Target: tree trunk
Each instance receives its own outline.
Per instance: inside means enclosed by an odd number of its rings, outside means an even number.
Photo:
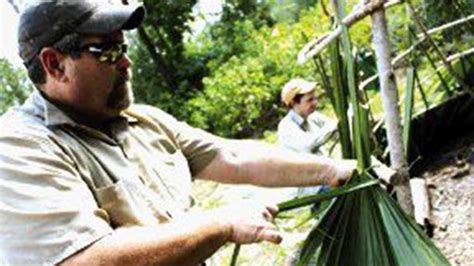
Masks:
[[[403,145],[401,127],[400,123],[401,119],[399,107],[399,98],[394,74],[392,68],[390,54],[390,43],[388,37],[387,23],[385,17],[385,9],[382,9],[372,14],[372,25],[373,43],[375,50],[377,66],[379,74],[379,78],[381,89],[381,95],[383,103],[383,107],[385,112],[385,120],[390,157],[390,162],[391,166],[397,173],[397,178],[394,179],[393,185],[397,194],[397,198],[403,210],[410,215],[413,215],[413,207],[409,183],[409,171]]]
[[[170,73],[166,67],[167,65],[164,58],[157,52],[152,40],[147,33],[143,27],[138,27],[138,33],[140,38],[149,52],[153,61],[154,61],[156,67],[158,71],[163,78],[167,86],[174,92],[178,92],[178,86]]]

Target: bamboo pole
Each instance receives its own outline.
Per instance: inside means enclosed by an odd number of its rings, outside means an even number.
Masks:
[[[328,45],[334,41],[342,32],[340,27],[338,27],[331,32],[324,34],[321,38],[314,39],[305,45],[298,55],[298,63],[303,64],[311,57],[313,57],[319,53]],[[361,9],[355,11],[343,19],[343,23],[348,26],[350,26],[364,18],[372,12],[375,12],[376,8],[381,8],[381,6],[372,4],[372,6]],[[474,20],[474,15],[467,16],[468,17],[453,21],[427,31],[427,35],[432,35],[438,32],[446,30],[469,22]],[[393,59],[392,64],[394,68],[399,68],[403,59],[411,53],[420,44],[427,40],[426,35],[419,34],[418,36],[422,36],[421,39],[417,40],[413,45],[401,53]],[[377,79],[379,75],[375,75],[361,82],[359,89],[364,89],[369,84]],[[384,4],[385,9],[398,4],[402,1],[390,1]],[[448,62],[450,61],[448,57]]]
[[[385,120],[388,143],[390,154],[390,162],[391,166],[397,173],[397,178],[393,181],[394,188],[397,193],[397,198],[403,210],[408,214],[413,215],[413,206],[409,182],[409,171],[402,140],[402,131],[400,121],[401,119],[399,107],[399,99],[397,87],[390,59],[390,44],[388,36],[388,32],[384,8],[372,14],[372,23],[373,43],[375,50],[376,59],[380,82],[382,102],[385,113]]]
[[[427,31],[428,34],[431,35],[437,32],[443,31],[450,28],[467,23],[474,19],[474,14],[473,14],[463,18],[459,19],[442,25],[435,28],[433,28]],[[423,33],[417,35],[418,38],[423,38],[425,37]]]
[[[470,49],[466,50],[452,55],[446,58],[447,63],[448,62],[452,62],[460,58],[474,54],[474,47]],[[360,83],[359,88],[360,90],[364,90],[366,86],[378,79],[378,74],[376,74],[366,79],[366,80]],[[399,69],[401,66],[399,64],[395,65],[393,59],[392,61],[392,65],[394,69]],[[439,67],[436,69],[439,70],[445,67],[444,65]],[[435,63],[441,63],[441,61],[439,61]]]
[[[443,76],[438,69],[437,70],[436,64],[431,56],[426,49],[421,49],[422,54],[425,56],[433,70],[434,70],[444,89],[448,96],[452,96],[453,93],[452,92],[447,82]],[[410,33],[414,35],[414,33],[412,32]]]
[[[336,29],[323,35],[322,37],[314,39],[305,45],[302,49],[298,54],[298,64],[304,64],[311,58],[318,54],[328,45],[341,35],[342,29],[339,25]],[[393,6],[402,2],[403,1],[397,0],[393,0],[389,1],[380,1],[376,3],[370,3],[363,6],[355,10],[350,14],[342,19],[342,23],[346,26],[349,27],[371,14],[382,8],[388,8]]]
[[[449,62],[452,62],[461,58],[474,54],[474,48],[472,48],[465,51],[452,55],[445,59]],[[421,79],[421,83],[425,83],[427,80],[431,80],[432,77],[431,76],[427,76],[429,77],[425,77],[422,81]],[[438,72],[444,68],[445,68],[445,65],[441,65],[435,70],[438,71]]]
[[[411,54],[413,50],[426,40],[426,36],[423,35],[420,39],[417,40],[414,44],[404,51],[398,55],[392,60],[392,64],[395,69],[401,67],[401,63],[407,56]],[[472,20],[474,20],[474,15],[451,22],[429,30],[427,32],[428,35],[432,35],[438,32],[446,30],[451,28],[457,26],[467,23]],[[364,80],[360,85],[360,89],[363,89],[378,78],[378,75],[374,75]],[[454,60],[452,55],[446,59],[449,62]],[[463,57],[464,55],[463,53],[454,54],[459,57]],[[419,34],[417,37],[421,36]],[[467,50],[466,52],[471,51]]]
[[[432,35],[436,33],[467,23],[472,20],[474,20],[474,15],[471,15],[471,16],[450,22],[435,28],[433,28],[427,31],[427,35]],[[418,33],[417,38],[419,38],[414,44],[404,51],[395,57],[395,58],[392,63],[394,66],[398,67],[398,66],[403,60],[406,56],[407,56],[422,43],[427,40],[425,36],[423,34],[419,34]]]
[[[457,73],[452,66],[449,61],[446,60],[446,56],[443,53],[438,47],[434,41],[428,33],[426,28],[419,18],[410,1],[408,0],[407,5],[411,11],[412,17],[415,22],[415,23],[419,29],[426,38],[430,43],[434,49],[435,52],[439,55],[442,60],[441,60],[445,66],[446,68],[456,80],[462,87],[465,91],[472,95],[474,95],[473,91],[464,81]]]
[[[454,54],[448,57],[447,60],[448,62],[452,62],[453,61],[469,55],[474,54],[474,48],[470,48],[472,49],[465,50],[465,51]]]

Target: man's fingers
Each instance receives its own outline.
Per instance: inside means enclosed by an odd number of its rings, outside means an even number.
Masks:
[[[278,207],[274,204],[260,204],[252,202],[252,204],[248,204],[247,208],[228,208],[224,214],[226,221],[228,221],[233,228],[233,234],[230,240],[232,242],[240,244],[247,244],[265,241],[276,244],[282,243],[282,236],[281,234],[273,223],[274,219],[278,212]]]
[[[272,222],[274,217],[269,211],[264,211],[263,210],[262,215],[264,219],[265,220],[269,222]]]
[[[357,160],[347,159],[345,160],[339,161],[336,170],[337,168],[337,173],[333,176],[329,178],[328,185],[332,187],[335,187],[344,185],[353,175],[356,172],[357,168]]]
[[[274,218],[278,213],[278,206],[276,205],[267,205],[266,208],[270,213]]]
[[[255,228],[254,237],[256,238],[251,242],[256,242],[267,241],[272,243],[277,244],[281,243],[282,239],[282,235],[280,231],[278,231],[278,230],[275,225],[274,225],[269,222],[265,222],[265,223]]]
[[[280,232],[275,229],[271,228],[267,228],[267,229],[261,231],[259,236],[259,240],[267,241],[271,243],[278,244],[280,244],[282,241],[282,237],[281,232]]]

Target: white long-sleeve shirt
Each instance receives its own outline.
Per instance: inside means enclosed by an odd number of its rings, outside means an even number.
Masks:
[[[311,153],[321,155],[321,147],[333,137],[337,136],[337,122],[319,113],[314,112],[307,118],[306,123],[304,118],[291,109],[284,118],[279,123],[277,132],[279,145],[287,149],[297,152]],[[296,196],[303,196],[318,193],[325,186],[313,186],[311,187],[299,187],[296,192]]]
[[[290,110],[286,116],[281,120],[278,126],[278,142],[283,147],[298,152],[303,152],[317,154],[321,154],[320,148],[330,139],[336,135],[337,128],[337,124],[336,122],[321,114],[316,112],[312,113],[307,119],[305,125],[305,119],[293,110]]]

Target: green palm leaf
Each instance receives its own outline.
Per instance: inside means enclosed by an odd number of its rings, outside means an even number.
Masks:
[[[417,224],[401,210],[398,204],[379,186],[370,185],[360,189],[354,190],[337,198],[316,226],[312,229],[303,245],[297,265],[378,265],[450,265],[447,260],[436,247],[419,228]],[[353,179],[348,186],[355,186],[352,184],[370,184],[374,179],[365,174]]]
[[[367,180],[364,182],[352,182],[352,183],[342,187],[334,188],[327,192],[302,197],[280,203],[278,205],[279,213],[280,213],[305,206],[314,204],[314,203],[334,198],[335,197],[346,194],[366,188],[380,183],[378,180],[373,179],[371,180]]]

